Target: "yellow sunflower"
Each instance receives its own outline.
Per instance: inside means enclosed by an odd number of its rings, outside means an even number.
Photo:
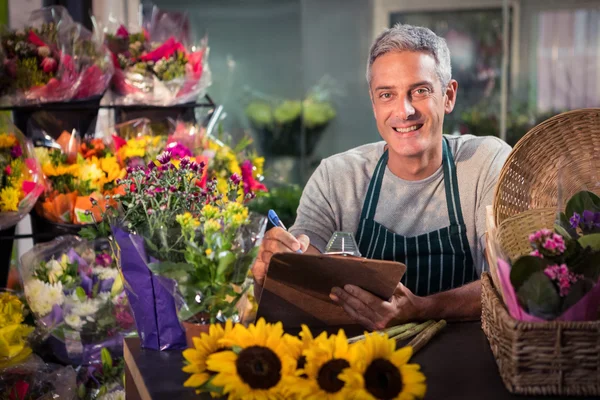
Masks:
[[[348,395],[347,385],[339,379],[339,375],[345,370],[353,365],[357,359],[355,349],[356,345],[349,345],[344,331],[340,330],[337,335],[332,335],[328,338],[323,334],[313,340],[311,344],[303,353],[306,358],[306,363],[305,367],[297,372],[299,375],[306,374],[308,380],[303,380],[293,388],[298,397],[311,400],[327,399],[332,400],[338,400],[346,399]]]
[[[406,347],[396,350],[395,340],[389,339],[387,335],[381,335],[377,333],[367,334],[364,341],[356,343],[357,354],[360,361],[343,372],[339,378],[346,383],[348,390],[348,398],[359,400],[389,399],[400,400],[410,400],[421,399],[425,396],[426,390],[425,378],[418,364],[407,364],[412,354],[412,347]]]
[[[211,381],[212,385],[223,388],[223,393],[229,395],[229,399],[265,400],[282,398],[286,387],[294,378],[296,362],[290,355],[286,343],[283,339],[283,327],[281,323],[273,324],[268,324],[261,318],[256,325],[251,325],[247,328],[240,324],[236,325],[233,330],[219,342],[224,346],[232,348],[232,350],[215,353],[209,356],[206,364],[209,370],[219,373]]]
[[[214,324],[210,326],[208,334],[202,333],[200,337],[193,337],[194,348],[190,348],[183,351],[183,355],[187,364],[182,370],[193,375],[184,383],[184,387],[199,387],[205,384],[215,373],[207,368],[206,363],[207,358],[212,354],[226,348],[218,342],[224,337],[231,332],[233,328],[232,322],[228,320],[224,328],[221,324]]]
[[[310,330],[306,325],[302,325],[302,329],[298,336],[284,335],[284,340],[288,346],[290,354],[296,360],[298,372],[302,377],[306,377],[303,370],[306,364],[306,357],[303,353],[311,347],[315,339]],[[322,332],[315,340],[324,340],[327,336],[327,332]]]

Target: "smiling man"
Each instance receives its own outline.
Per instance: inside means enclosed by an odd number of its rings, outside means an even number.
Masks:
[[[384,141],[365,145],[323,160],[305,187],[294,226],[287,232],[280,228],[271,229],[265,237],[253,269],[258,285],[262,283],[273,253],[301,250],[307,253],[322,252],[334,231],[353,232],[363,257],[399,261],[406,264],[407,271],[392,297],[385,301],[357,287],[332,288],[331,298],[359,323],[370,329],[381,329],[389,325],[419,319],[470,319],[479,317],[481,287],[478,278],[485,266],[485,228],[486,206],[492,203],[494,187],[502,166],[512,148],[496,137],[448,136],[442,135],[444,116],[454,109],[459,83],[451,78],[450,54],[446,42],[427,28],[398,25],[381,33],[372,45],[367,66],[369,93],[378,130]]]

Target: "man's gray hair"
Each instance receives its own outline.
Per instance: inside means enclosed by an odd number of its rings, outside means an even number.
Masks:
[[[445,39],[438,36],[428,28],[415,26],[404,24],[396,24],[394,27],[387,29],[377,37],[371,47],[367,66],[366,75],[367,80],[370,87],[371,81],[371,67],[375,60],[380,56],[390,52],[399,51],[426,52],[433,56],[436,62],[436,71],[443,88],[447,86],[451,79],[451,68],[450,53]]]

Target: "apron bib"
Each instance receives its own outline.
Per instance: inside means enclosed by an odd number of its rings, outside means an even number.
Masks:
[[[360,252],[365,258],[396,261],[404,263],[407,268],[401,282],[415,294],[419,296],[424,296],[458,287],[475,280],[476,275],[461,208],[455,164],[446,138],[443,138],[443,168],[445,193],[450,225],[444,228],[414,237],[406,237],[392,232],[374,220],[380,192],[388,159],[388,150],[384,152],[377,165],[367,191],[356,236]]]

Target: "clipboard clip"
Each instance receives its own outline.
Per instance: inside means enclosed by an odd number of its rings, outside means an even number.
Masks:
[[[325,254],[330,255],[336,255],[351,256],[360,257],[362,256],[358,248],[358,246],[355,240],[353,233],[349,232],[335,231],[331,237],[325,249]]]

